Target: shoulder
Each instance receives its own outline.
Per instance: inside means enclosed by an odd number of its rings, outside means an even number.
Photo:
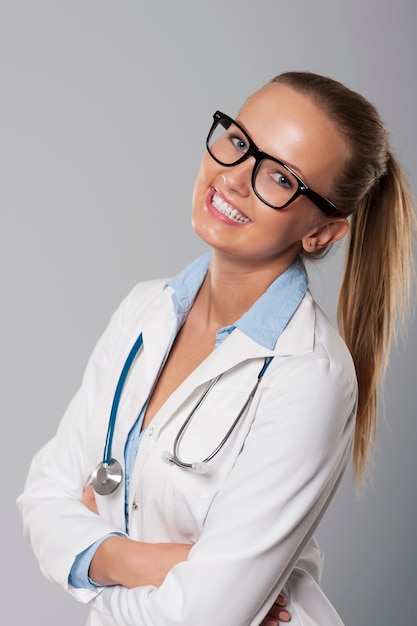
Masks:
[[[318,413],[332,415],[339,412],[343,421],[352,411],[356,403],[357,393],[357,384],[355,368],[349,351],[339,332],[312,298],[308,291],[302,302],[285,330],[279,339],[276,349],[276,357],[271,365],[270,383],[279,393],[280,397],[291,403],[303,402],[306,407],[314,408]]]
[[[352,357],[346,344],[337,329],[318,305],[314,302],[315,314],[315,337],[314,352],[317,359],[322,360],[329,363],[354,385],[356,385],[356,373]]]
[[[152,305],[157,303],[161,300],[169,300],[171,296],[172,290],[166,286],[168,278],[160,278],[151,280],[138,282],[122,301],[118,309],[125,322],[129,322],[132,318],[142,318]]]
[[[172,290],[165,287],[167,282],[165,278],[139,282],[128,293],[120,303],[113,313],[102,337],[106,338],[107,344],[112,345],[123,343],[124,340],[129,343],[142,327],[145,321],[160,316],[172,315],[173,308],[171,297]]]
[[[160,294],[166,290],[166,286],[169,278],[160,278],[151,280],[138,282],[127,295],[125,299],[127,308],[128,306],[135,308],[145,306],[156,298],[160,296]]]
[[[275,351],[277,356],[296,357],[304,357],[308,360],[322,359],[337,363],[351,371],[353,367],[353,362],[348,349],[338,330],[331,322],[314,300],[311,294],[308,290],[301,303],[278,340]]]

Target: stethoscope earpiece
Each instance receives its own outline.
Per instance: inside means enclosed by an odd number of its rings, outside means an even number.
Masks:
[[[206,461],[187,463],[182,462],[176,455],[169,452],[170,451],[165,450],[161,456],[162,460],[167,463],[176,465],[183,469],[190,469],[194,470],[197,474],[206,474],[209,470],[209,466]]]
[[[203,462],[193,462],[191,465],[191,469],[193,469],[196,473],[201,474],[205,474],[209,471],[209,466],[207,462],[201,461]]]
[[[162,460],[166,463],[172,463],[174,462],[173,455],[168,451],[166,450],[162,452],[161,456]]]
[[[120,463],[115,459],[111,459],[109,463],[101,462],[97,466],[92,475],[92,482],[94,490],[100,495],[108,495],[114,492],[122,481],[123,473]]]

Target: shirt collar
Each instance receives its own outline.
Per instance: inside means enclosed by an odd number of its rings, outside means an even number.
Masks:
[[[298,307],[306,292],[308,285],[307,274],[302,259],[297,259],[285,272],[275,279],[265,292],[240,319],[230,326],[219,329],[217,333],[217,343],[220,343],[236,328],[258,343],[269,349],[274,349],[277,340]],[[208,270],[211,253],[206,253],[198,258],[166,284],[174,290],[172,297],[178,325],[180,327],[185,320]]]

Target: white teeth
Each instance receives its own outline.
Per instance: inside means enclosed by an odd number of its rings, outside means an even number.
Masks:
[[[216,194],[215,193],[212,199],[212,203],[218,211],[225,215],[232,221],[240,223],[246,223],[250,222],[249,218],[248,218],[241,214],[234,208],[229,205]]]

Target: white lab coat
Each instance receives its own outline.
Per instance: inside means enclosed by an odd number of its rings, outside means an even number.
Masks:
[[[102,458],[110,408],[116,384],[127,355],[141,330],[145,345],[129,375],[121,398],[111,455],[123,463],[125,440],[155,381],[176,324],[170,289],[161,280],[139,284],[122,303],[91,356],[81,387],[71,403],[54,438],[34,457],[24,492],[17,501],[23,515],[25,536],[29,539],[44,574],[80,600],[91,604],[90,626],[154,625],[159,626],[258,626],[300,558],[296,569],[285,587],[293,624],[335,626],[340,620],[318,586],[320,554],[311,537],[338,484],[350,456],[357,392],[353,362],[339,335],[307,293],[273,350],[261,346],[237,329],[181,384],[160,410],[143,436],[131,480],[129,507],[131,538],[148,542],[189,542],[194,544],[187,561],[172,568],[161,587],[145,586],[129,590],[119,586],[96,590],[76,589],[68,585],[68,575],[76,555],[107,533],[125,531],[123,486],[109,496],[96,496],[100,517],[90,512],[78,501],[93,469]],[[221,440],[252,389],[265,356],[275,356],[248,411],[221,452],[210,463],[210,471],[204,476],[166,463],[160,458],[165,450],[171,451],[176,433],[211,378],[224,373],[194,419],[179,449],[182,461],[203,460]]]

